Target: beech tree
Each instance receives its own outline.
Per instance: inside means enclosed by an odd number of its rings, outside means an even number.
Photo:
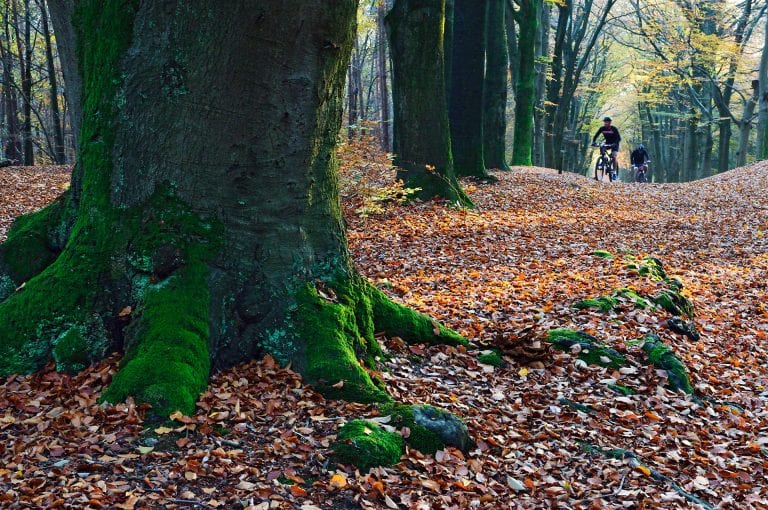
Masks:
[[[373,334],[380,331],[412,341],[464,343],[461,337],[424,316],[391,301],[358,274],[349,257],[339,202],[335,147],[341,124],[345,76],[354,36],[356,0],[291,0],[245,1],[166,0],[147,2],[116,0],[75,0],[57,25],[71,23],[75,30],[83,109],[78,166],[70,191],[44,210],[18,219],[0,249],[0,375],[37,371],[53,357],[59,370],[74,372],[120,348],[125,352],[122,366],[102,398],[113,403],[130,396],[152,405],[152,413],[162,417],[175,410],[192,413],[198,394],[206,388],[209,372],[267,353],[295,369],[326,395],[364,402],[389,401],[382,384],[367,372],[381,353]]]
[[[506,24],[505,20],[506,14],[505,0],[487,0],[487,51],[485,71],[484,98],[484,158],[486,167],[490,169],[509,170],[509,166],[506,160],[506,152],[508,69],[509,57],[507,43]]]
[[[451,47],[445,51],[451,51],[451,82],[449,86],[449,114],[453,155],[456,173],[460,176],[471,176],[484,179],[491,177],[486,170],[484,155],[484,98],[486,39],[486,0],[454,0],[452,40]]]
[[[398,170],[398,177],[410,188],[420,188],[417,197],[428,199],[439,196],[454,202],[469,204],[469,200],[462,191],[454,172],[448,115],[447,92],[445,81],[444,33],[445,15],[445,0],[396,0],[392,9],[387,16],[393,67],[394,141],[394,163]]]
[[[539,12],[541,8],[542,0],[519,0],[519,9],[510,11],[518,25],[517,60],[518,70],[516,74],[516,100],[514,141],[512,165],[530,166],[533,164],[534,124],[534,118],[536,98],[536,38],[538,31]]]

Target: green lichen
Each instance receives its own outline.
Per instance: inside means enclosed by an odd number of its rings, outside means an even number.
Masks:
[[[365,471],[373,467],[382,466],[391,466],[398,463],[404,451],[403,437],[396,433],[386,431],[376,423],[363,420],[355,420],[345,424],[339,431],[336,441],[333,446],[334,456],[340,463],[353,465]]]
[[[680,359],[657,335],[648,335],[643,338],[643,349],[647,356],[646,364],[651,365],[655,368],[666,371],[667,375],[668,387],[673,390],[678,391],[682,391],[688,394],[694,394],[694,389],[692,385],[686,368]]]
[[[619,352],[603,344],[596,338],[586,333],[569,329],[555,329],[548,332],[548,340],[556,349],[566,352],[573,352],[574,346],[578,346],[578,358],[586,363],[590,365],[597,365],[614,369],[619,368],[628,364],[626,358]]]
[[[72,327],[60,336],[57,340],[53,349],[53,356],[57,366],[57,370],[69,373],[76,373],[87,367],[89,363],[88,345],[81,330],[76,327]]]
[[[592,255],[600,258],[609,259],[614,259],[615,257],[613,254],[607,251],[603,250],[597,250],[592,253]]]

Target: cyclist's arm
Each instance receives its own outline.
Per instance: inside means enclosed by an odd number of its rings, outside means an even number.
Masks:
[[[601,134],[602,132],[602,128],[599,128],[594,136],[592,140],[592,144],[595,144],[598,138]]]
[[[620,143],[622,139],[618,128],[614,127],[614,128],[616,132],[616,142],[617,144]]]

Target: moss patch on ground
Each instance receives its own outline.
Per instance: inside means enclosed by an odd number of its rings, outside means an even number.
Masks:
[[[479,363],[499,368],[505,365],[504,361],[499,351],[497,350],[493,350],[484,352],[478,355],[477,360]]]
[[[549,332],[547,340],[557,349],[566,352],[572,352],[577,351],[577,357],[583,361],[590,365],[597,365],[609,368],[619,368],[627,365],[628,363],[624,355],[600,342],[598,339],[586,333],[569,329],[556,329]]]
[[[365,471],[373,467],[382,466],[391,466],[398,463],[404,451],[404,441],[401,435],[393,432],[388,432],[376,423],[363,420],[355,420],[345,424],[339,431],[336,442],[332,446],[335,458],[341,463],[353,465]]]
[[[666,371],[668,380],[668,387],[673,390],[677,390],[682,391],[688,394],[694,394],[694,389],[691,383],[686,367],[677,355],[656,335],[647,335],[643,340],[642,350],[646,353],[647,357],[646,364],[651,365],[655,368]]]

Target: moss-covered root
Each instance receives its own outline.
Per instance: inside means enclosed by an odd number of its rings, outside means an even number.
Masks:
[[[10,296],[19,285],[37,275],[56,260],[64,246],[70,225],[68,219],[66,197],[62,196],[42,210],[17,218],[10,229],[6,240],[0,247],[0,301]]]
[[[127,352],[121,367],[109,387],[102,396],[103,400],[113,403],[122,402],[128,395],[152,405],[151,413],[154,417],[165,418],[176,410],[192,415],[198,397],[206,388],[210,371],[210,360],[208,347],[209,331],[209,311],[208,270],[204,264],[199,262],[190,264],[169,279],[154,288],[148,290],[144,304],[129,334]]]
[[[592,308],[598,309],[605,313],[607,313],[615,309],[619,303],[613,296],[599,296],[601,297],[587,299],[577,302],[573,306],[573,308],[581,310]]]
[[[391,466],[398,463],[404,451],[404,442],[402,436],[394,432],[388,432],[376,423],[363,420],[355,420],[345,424],[339,431],[336,442],[332,446],[336,460],[341,463],[353,465],[362,470],[366,471],[372,467],[383,466]]]
[[[448,446],[455,447],[467,453],[474,445],[466,425],[460,418],[445,410],[427,405],[405,405],[389,404],[381,407],[380,412],[383,416],[392,416],[390,425],[401,430],[408,428],[406,440],[408,446],[426,454],[432,454]]]
[[[669,313],[674,316],[685,316],[689,318],[694,318],[694,305],[689,299],[676,290],[670,288],[661,291],[651,298],[655,304]]]
[[[565,352],[576,352],[579,359],[590,365],[597,365],[610,368],[619,368],[627,365],[628,363],[625,357],[617,351],[603,344],[596,338],[586,333],[569,329],[555,329],[548,332],[548,341],[556,348]]]
[[[426,343],[436,345],[440,344],[451,345],[468,345],[467,340],[457,333],[445,327],[426,315],[417,312],[409,308],[394,302],[379,290],[369,285],[371,303],[376,331],[385,333],[390,336],[397,336],[409,343]]]
[[[694,394],[694,390],[685,366],[682,362],[668,346],[664,344],[658,336],[654,335],[647,335],[643,340],[643,350],[647,356],[647,364],[651,365],[658,369],[665,370],[667,374],[668,386],[671,390],[682,391],[688,394]]]

